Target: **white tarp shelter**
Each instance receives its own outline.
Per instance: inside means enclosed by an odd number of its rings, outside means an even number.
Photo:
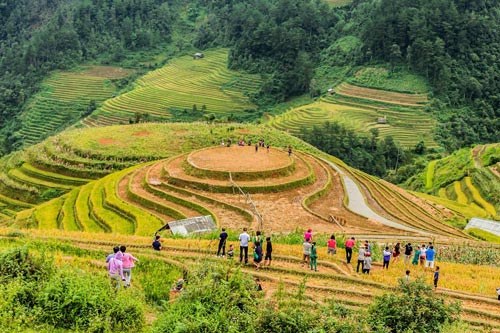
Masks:
[[[471,218],[465,228],[465,230],[471,228],[477,228],[494,234],[500,236],[500,222],[498,221],[484,219],[478,218]]]
[[[185,236],[189,234],[198,234],[210,232],[217,228],[211,216],[207,215],[208,216],[203,216],[174,221],[167,223],[166,229],[170,229],[173,234],[179,234]]]

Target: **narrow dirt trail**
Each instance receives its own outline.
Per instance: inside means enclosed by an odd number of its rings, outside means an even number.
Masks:
[[[411,232],[415,234],[427,234],[429,233],[409,227],[397,222],[388,219],[378,214],[370,208],[366,202],[363,194],[356,182],[338,166],[332,162],[324,160],[327,163],[341,175],[344,184],[348,199],[348,208],[354,212],[369,219],[374,220],[392,228]]]

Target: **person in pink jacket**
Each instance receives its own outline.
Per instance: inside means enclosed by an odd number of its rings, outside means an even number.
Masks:
[[[121,281],[125,281],[125,279],[123,273],[123,265],[121,260],[115,256],[111,258],[108,262],[108,271],[110,278],[111,282],[114,286],[116,289],[120,289],[121,283]]]
[[[135,265],[134,266],[134,261],[139,262],[139,259],[136,258],[129,253],[126,252],[126,247],[122,245],[120,248],[120,252],[124,253],[123,254],[122,260],[123,266],[123,274],[125,278],[125,287],[130,287],[131,283],[130,284],[131,278],[131,273],[132,269]]]

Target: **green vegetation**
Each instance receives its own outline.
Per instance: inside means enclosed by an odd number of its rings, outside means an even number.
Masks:
[[[423,192],[456,202],[454,209],[469,217],[498,218],[500,209],[499,200],[500,196],[500,181],[495,171],[495,165],[498,155],[497,144],[484,146],[480,145],[473,148],[463,149],[441,159],[431,161],[423,172],[412,177],[405,182],[405,186],[411,190]]]
[[[258,75],[244,74],[227,69],[228,49],[204,51],[202,59],[196,59],[192,56],[185,56],[172,60],[164,67],[149,73],[137,80],[132,90],[112,99],[107,100],[102,107],[95,113],[98,124],[102,118],[115,118],[115,124],[120,117],[123,124],[132,121],[137,113],[146,115],[152,119],[159,120],[181,121],[190,120],[213,120],[223,118],[227,121],[234,121],[243,118],[248,115],[254,119],[258,117],[255,110],[256,106],[252,104],[247,96],[255,94],[260,89],[261,81]],[[175,110],[176,119],[171,119],[170,110]]]
[[[22,124],[19,134],[20,144],[29,145],[36,143],[58,132],[93,112],[103,101],[111,97],[117,88],[109,81],[127,75],[129,71],[114,67],[95,66],[82,68],[77,71],[57,72],[42,83],[42,91],[34,96],[21,116]]]
[[[183,2],[174,0],[165,5],[164,1],[150,0],[138,3],[130,0],[120,1],[75,2],[64,0],[47,3],[35,3],[14,2],[2,5],[0,11],[0,43],[9,47],[0,49],[0,155],[18,148],[26,143],[32,143],[68,125],[83,113],[93,109],[92,99],[78,103],[76,99],[68,100],[83,93],[80,88],[62,91],[58,88],[64,83],[65,88],[80,87],[82,82],[75,82],[66,72],[51,74],[52,70],[73,68],[79,65],[96,61],[103,64],[120,63],[137,68],[149,68],[155,64],[142,64],[134,58],[134,54],[145,55],[139,51],[148,51],[152,53],[164,53],[172,39],[173,31],[189,36],[192,27],[184,22],[184,15],[178,15],[186,10]],[[107,85],[99,92],[92,92],[96,102],[103,99],[110,91],[111,85]],[[91,79],[88,90],[99,81],[98,85],[103,86],[102,79]],[[34,93],[44,90],[41,94],[34,98]],[[176,47],[168,47],[175,52],[180,52]],[[21,116],[22,110],[30,110]],[[45,78],[47,84],[41,84]],[[114,18],[109,21],[103,18]]]
[[[381,328],[393,333],[400,332],[416,332],[420,333],[441,332],[444,323],[450,323],[456,321],[460,313],[460,303],[456,302],[449,304],[445,303],[445,299],[435,297],[432,288],[426,284],[422,280],[409,283],[405,281],[401,278],[399,282],[398,293],[386,294],[376,298],[369,310],[370,321],[372,328]]]
[[[63,243],[54,244],[49,241],[12,246],[0,253],[2,285],[0,289],[0,323],[5,332],[36,330],[38,332],[71,332],[77,330],[81,332],[142,332],[145,325],[145,299],[149,301],[149,296],[152,291],[157,292],[153,285],[166,281],[172,281],[175,270],[159,260],[145,260],[146,264],[151,270],[147,274],[140,269],[137,270],[137,281],[144,284],[146,291],[130,290],[115,292],[111,286],[107,274],[100,269],[87,264],[83,266],[67,265],[60,266],[53,262],[59,251],[82,262],[87,261],[91,258],[99,258],[103,253],[88,253]]]
[[[380,66],[381,67],[365,67],[356,71],[354,75],[348,78],[346,82],[359,86],[373,88],[390,91],[413,94],[423,94],[428,93],[429,89],[428,83],[426,79],[401,68],[392,71],[384,67]]]
[[[475,228],[469,228],[465,231],[469,234],[474,237],[491,243],[495,243],[500,244],[500,236],[497,235],[481,229]]]

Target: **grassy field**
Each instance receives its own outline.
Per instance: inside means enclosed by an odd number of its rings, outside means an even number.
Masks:
[[[89,118],[91,122],[99,124],[110,124],[127,123],[129,119],[135,119],[135,113],[146,114],[152,119],[163,120],[174,120],[171,113],[176,113],[177,118],[191,116],[198,119],[203,119],[207,115],[212,114],[216,117],[228,117],[244,115],[249,112],[255,112],[256,106],[250,102],[248,95],[258,91],[261,84],[260,76],[241,73],[227,69],[227,49],[205,50],[203,59],[195,59],[188,55],[172,60],[164,67],[149,73],[136,81],[134,89],[121,95],[106,101],[101,108]]]
[[[352,0],[324,0],[328,3],[334,7],[339,7],[348,5],[352,3]]]
[[[425,94],[431,89],[425,79],[421,77],[408,72],[402,69],[391,71],[384,67],[366,67],[355,72],[354,75],[347,79],[347,82],[360,86],[395,92],[415,94]]]
[[[53,73],[42,85],[42,91],[34,96],[21,116],[22,122],[20,133],[26,146],[39,142],[47,137],[60,131],[76,122],[88,113],[89,107],[92,100],[98,106],[112,95],[117,90],[110,80],[127,76],[131,71],[116,67],[96,66],[87,66],[74,71],[60,72]]]

